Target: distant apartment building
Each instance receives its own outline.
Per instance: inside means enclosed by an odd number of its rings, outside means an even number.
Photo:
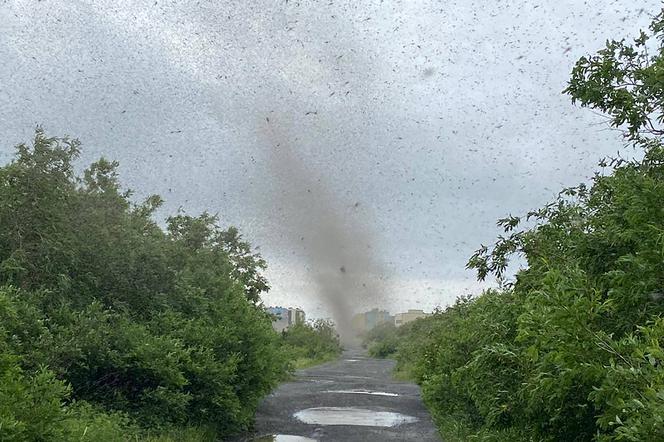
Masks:
[[[274,329],[278,332],[280,332],[295,324],[304,323],[306,319],[304,311],[298,308],[274,307],[270,307],[266,310],[276,317],[275,318],[272,324]]]
[[[378,309],[377,307],[367,312],[357,314],[353,316],[352,321],[353,328],[356,333],[361,334],[366,332],[381,324],[388,322],[390,323],[394,321],[394,317],[390,315],[388,311]]]
[[[413,321],[420,318],[424,318],[431,315],[430,313],[426,313],[422,310],[409,309],[407,312],[395,314],[394,319],[394,323],[396,327],[400,326]]]

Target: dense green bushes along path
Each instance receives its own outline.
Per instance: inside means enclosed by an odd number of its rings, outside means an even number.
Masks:
[[[511,255],[523,255],[528,267],[517,274],[516,282],[473,299],[459,299],[455,305],[397,330],[382,329],[369,344],[373,354],[396,354],[400,372],[420,382],[426,400],[446,440],[484,440],[507,441],[664,441],[664,170],[663,123],[664,87],[664,16],[659,15],[648,33],[643,33],[633,45],[613,41],[595,56],[581,59],[574,70],[567,93],[578,103],[605,112],[615,127],[624,127],[626,139],[636,147],[638,160],[608,160],[602,163],[609,171],[597,174],[590,185],[563,190],[556,201],[527,215],[525,220],[511,216],[498,222],[506,232],[492,248],[481,248],[468,264],[483,278],[491,273],[502,277]],[[524,220],[528,227],[518,230]]]
[[[162,201],[155,195],[138,205],[131,204],[129,192],[121,191],[116,171],[117,163],[101,160],[91,165],[79,178],[71,165],[79,153],[79,143],[69,139],[49,138],[39,129],[32,145],[18,145],[15,160],[0,169],[0,388],[0,441],[124,440],[137,439],[209,440],[245,429],[251,424],[258,401],[286,376],[294,357],[325,358],[340,351],[337,337],[327,324],[301,326],[301,332],[321,337],[327,347],[310,350],[305,344],[287,341],[272,330],[271,319],[260,304],[260,294],[269,288],[261,273],[266,265],[233,228],[219,229],[216,218],[205,213],[197,218],[179,214],[168,219],[165,232],[151,217]]]
[[[302,323],[294,325],[282,332],[282,348],[292,363],[293,368],[303,368],[322,363],[336,358],[341,355],[342,348],[340,344],[339,337],[331,322],[319,319],[311,323]]]

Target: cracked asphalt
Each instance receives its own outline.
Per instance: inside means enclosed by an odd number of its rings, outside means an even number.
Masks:
[[[411,382],[393,380],[392,374],[395,361],[367,357],[364,352],[357,350],[348,350],[338,360],[311,368],[297,371],[294,380],[283,384],[274,392],[263,400],[257,413],[254,433],[239,440],[250,441],[260,436],[279,435],[300,436],[319,441],[441,441],[430,416],[421,399],[419,387]],[[293,414],[306,409],[320,407],[343,407],[344,411],[334,408],[333,412],[346,412],[345,407],[351,407],[348,420],[343,418],[334,424],[302,423]],[[402,423],[392,427],[371,426],[366,416],[383,416],[385,412],[402,414]],[[371,414],[364,411],[363,417],[353,416],[353,409],[371,410]],[[283,437],[279,439],[266,438],[257,440],[296,440]]]

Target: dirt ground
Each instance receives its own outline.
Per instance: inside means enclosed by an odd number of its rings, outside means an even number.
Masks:
[[[413,383],[397,381],[392,378],[393,361],[369,358],[360,350],[348,350],[339,360],[297,372],[294,381],[283,384],[272,394],[265,398],[258,410],[254,434],[238,440],[244,441],[259,440],[294,441],[298,440],[337,441],[440,441],[439,436],[421,399],[419,387]],[[306,423],[295,417],[295,413],[315,407],[299,416],[308,421],[313,413],[319,418],[317,422]],[[288,436],[299,436],[311,439],[300,439]],[[274,439],[271,435],[283,435]],[[385,426],[395,422],[396,426]]]

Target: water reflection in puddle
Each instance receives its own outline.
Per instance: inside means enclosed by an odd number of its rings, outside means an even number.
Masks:
[[[297,419],[307,424],[332,425],[369,426],[380,427],[393,427],[403,424],[417,422],[417,418],[393,412],[383,412],[351,407],[319,407],[302,410],[294,414]]]
[[[393,393],[376,391],[362,390],[329,390],[324,392],[327,393],[350,394],[359,394],[374,395],[381,396],[398,397],[400,394]]]
[[[252,439],[252,442],[315,442],[317,440],[306,437],[294,435],[275,434],[273,435],[267,435]]]

